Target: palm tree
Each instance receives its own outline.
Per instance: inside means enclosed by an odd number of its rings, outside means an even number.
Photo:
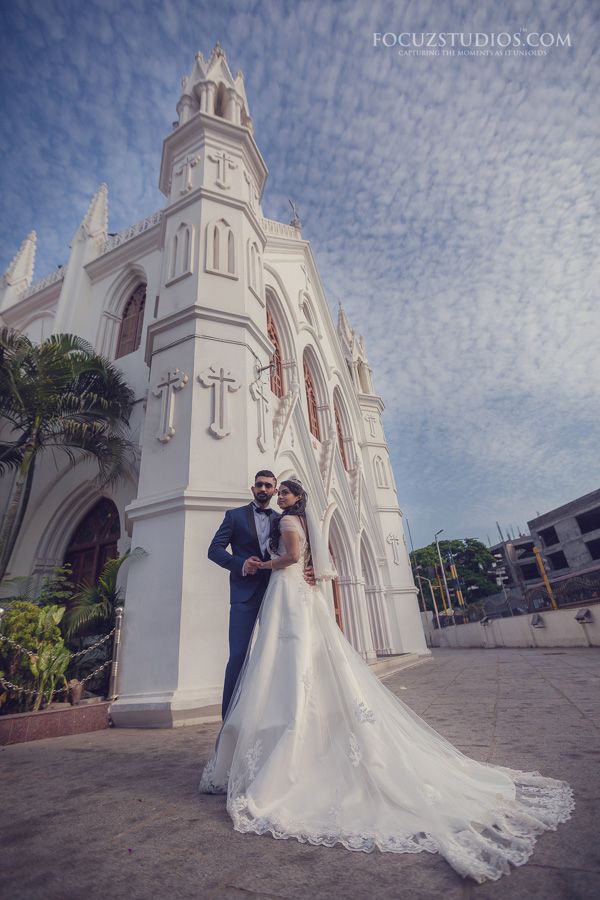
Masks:
[[[65,623],[64,632],[68,639],[85,634],[98,634],[104,630],[109,631],[115,624],[116,607],[122,602],[121,588],[116,585],[120,567],[129,559],[139,559],[147,554],[142,548],[136,547],[119,557],[107,560],[98,579],[97,583],[80,585],[67,612]]]
[[[0,420],[2,435],[0,442],[0,475],[11,470],[16,472],[5,519],[0,532],[0,580],[6,572],[29,501],[36,463],[42,452],[57,448],[65,452],[72,466],[83,459],[94,459],[98,465],[98,487],[111,484],[124,474],[135,455],[136,446],[125,436],[135,396],[117,368],[94,351],[93,347],[80,337],[69,334],[53,335],[37,345],[17,331],[2,326],[0,330]]]

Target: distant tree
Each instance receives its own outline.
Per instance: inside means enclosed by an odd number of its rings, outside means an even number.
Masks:
[[[449,553],[451,552],[463,590],[463,595],[467,603],[473,603],[498,591],[495,579],[488,574],[495,559],[483,542],[473,538],[439,541],[441,556],[446,567],[450,561]],[[416,566],[421,566],[420,574],[430,578],[436,587],[435,567],[439,565],[436,543],[415,550],[411,555],[413,571],[417,575]],[[424,589],[425,604],[431,609],[430,591]],[[467,590],[470,586],[474,590]]]

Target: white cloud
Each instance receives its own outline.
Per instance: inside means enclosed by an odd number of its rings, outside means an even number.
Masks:
[[[341,3],[226,2],[221,5],[171,0],[122,4],[96,0],[74,17],[59,4],[15,2],[2,58],[13,93],[9,99],[2,145],[13,146],[0,177],[3,197],[10,202],[0,233],[3,260],[9,262],[22,236],[35,226],[39,234],[37,276],[65,260],[68,242],[100,180],[110,183],[110,230],[122,229],[163,205],[157,184],[161,138],[170,132],[182,72],[189,71],[196,49],[208,54],[216,38],[223,42],[233,71],[243,68],[257,142],[271,170],[263,204],[266,216],[289,220],[288,196],[296,201],[332,305],[342,299],[354,324],[365,336],[379,391],[383,394],[401,501],[410,514],[416,541],[428,539],[430,525],[485,536],[498,517],[523,523],[535,513],[597,486],[597,386],[600,379],[597,235],[598,223],[598,18],[586,2],[494,3]],[[544,58],[407,58],[372,45],[373,30],[511,30],[526,25],[572,33],[573,47],[553,50]]]

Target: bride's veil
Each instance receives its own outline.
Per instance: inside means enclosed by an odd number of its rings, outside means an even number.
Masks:
[[[316,580],[333,580],[338,576],[332,563],[327,544],[322,535],[320,521],[309,498],[305,511],[309,544],[314,572]]]

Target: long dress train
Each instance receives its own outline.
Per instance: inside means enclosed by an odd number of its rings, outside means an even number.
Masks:
[[[522,866],[533,852],[536,836],[569,819],[574,806],[571,788],[564,782],[542,776],[538,771],[524,772],[478,762],[462,754],[382,684],[341,633],[320,589],[305,584],[301,562],[273,573],[261,607],[247,656],[216,742],[215,751],[203,770],[199,790],[204,793],[227,793],[227,809],[237,830],[332,847],[339,843],[349,850],[405,853],[438,852],[461,874],[480,882],[497,879],[510,871],[509,863]],[[298,528],[302,543],[305,537],[297,517],[284,516],[281,529]]]

